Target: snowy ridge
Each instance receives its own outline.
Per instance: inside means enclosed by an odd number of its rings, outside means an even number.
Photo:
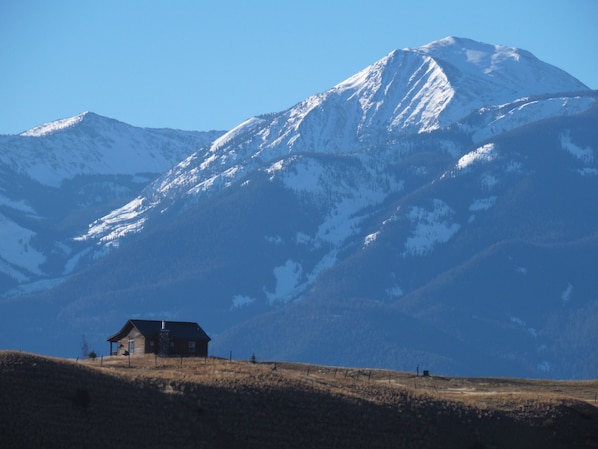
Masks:
[[[533,122],[556,117],[569,116],[587,111],[597,104],[595,96],[572,93],[568,95],[561,95],[524,98],[511,103],[482,108],[474,113],[477,117],[473,120],[459,122],[456,127],[464,132],[471,133],[473,142],[480,142],[516,128]]]
[[[0,136],[0,163],[4,163],[18,172],[25,173],[42,184],[57,187],[64,180],[78,175],[109,174],[162,173],[191,153],[221,135],[221,131],[207,133],[161,129],[147,129],[134,127],[115,120],[106,118],[89,112],[70,118],[62,119],[36,127],[17,136]]]
[[[530,97],[541,94],[549,97],[561,92],[590,91],[587,87],[563,71],[540,61],[528,52],[508,47],[487,45],[470,40],[450,37],[416,49],[397,50],[327,91],[310,97],[285,111],[249,119],[213,142],[208,150],[200,150],[169,171],[138,199],[92,224],[88,232],[80,238],[112,242],[128,233],[142,229],[141,223],[154,208],[167,209],[170,202],[185,196],[202,194],[227,187],[253,171],[265,167],[290,155],[306,153],[361,154],[376,153],[372,157],[397,158],[407,137],[457,127],[471,135],[472,140],[479,141],[503,131],[567,111],[577,113],[590,107],[595,100],[582,97],[528,101]],[[122,222],[115,220],[119,216],[127,216]]]
[[[70,118],[62,119],[40,125],[33,128],[20,134],[20,136],[25,137],[42,137],[59,131],[64,130],[75,125],[83,120],[88,111],[81,114]]]

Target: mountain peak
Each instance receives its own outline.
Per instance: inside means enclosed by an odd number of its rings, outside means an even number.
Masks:
[[[365,130],[371,134],[381,134],[389,131],[402,134],[426,132],[448,127],[477,110],[492,105],[507,104],[519,99],[539,95],[584,91],[589,88],[564,71],[541,61],[528,51],[501,45],[492,45],[464,38],[450,36],[418,48],[395,50],[345,81],[338,84],[329,92],[316,97],[310,104],[323,104],[326,96],[342,97],[339,107],[359,114],[358,131]],[[372,124],[377,124],[384,129],[372,129]]]
[[[87,111],[72,117],[65,118],[42,124],[20,134],[23,137],[40,137],[44,136],[73,127],[82,121],[87,115],[94,114]]]
[[[450,36],[411,50],[404,50],[431,57],[441,65],[450,64],[452,69],[456,69],[463,74],[490,79],[501,89],[511,90],[524,88],[530,91],[527,95],[573,91],[590,90],[587,86],[564,71],[540,60],[529,51],[503,45],[493,45],[466,38]]]
[[[473,68],[482,68],[486,74],[491,73],[490,67],[497,61],[501,61],[510,60],[518,63],[523,58],[527,58],[531,61],[542,64],[534,55],[527,51],[516,48],[499,45],[493,45],[476,41],[471,39],[450,36],[417,48],[412,51],[432,57],[438,60],[450,62],[458,68],[469,72]]]

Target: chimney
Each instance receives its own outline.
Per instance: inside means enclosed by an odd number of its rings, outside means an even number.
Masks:
[[[170,350],[170,346],[169,331],[166,327],[166,323],[163,319],[161,323],[161,328],[159,336],[159,342],[158,351],[160,356],[168,356]]]

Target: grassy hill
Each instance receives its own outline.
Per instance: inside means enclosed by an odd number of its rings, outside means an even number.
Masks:
[[[151,356],[116,357],[80,362],[0,350],[0,438],[2,448],[121,448],[393,448],[571,448],[598,447],[598,381],[570,382],[513,379],[424,377],[394,371],[353,369],[284,363],[256,363],[211,359],[164,359]]]

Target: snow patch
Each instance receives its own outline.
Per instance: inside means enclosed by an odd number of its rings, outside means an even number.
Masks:
[[[482,186],[488,190],[490,190],[498,184],[498,179],[493,175],[487,174],[485,175],[484,175],[481,181]]]
[[[22,227],[2,214],[0,214],[0,234],[2,237],[0,240],[0,254],[2,259],[12,266],[20,268],[37,275],[44,275],[39,266],[46,261],[46,257],[41,253],[32,247],[31,243],[37,234],[30,230]],[[21,278],[16,270],[8,270],[9,274],[16,275]]]
[[[573,289],[573,285],[570,283],[568,283],[567,287],[562,291],[561,295],[561,299],[563,303],[563,304],[567,304],[570,300]]]
[[[296,237],[296,243],[300,245],[309,245],[313,243],[313,241],[312,237],[307,234],[303,232],[297,232]]]
[[[594,176],[598,175],[598,169],[585,167],[586,168],[579,169],[578,172],[581,176]]]
[[[546,373],[551,371],[551,366],[549,362],[547,361],[543,361],[539,363],[538,363],[536,367],[538,371],[544,372]]]
[[[274,245],[282,245],[285,243],[280,235],[271,236],[267,235],[263,237],[266,241],[267,242]]]
[[[1,273],[15,280],[20,283],[28,282],[32,279],[21,271],[17,269],[10,264],[0,258],[0,273]]]
[[[319,187],[319,181],[324,172],[323,166],[312,159],[303,159],[301,162],[294,165],[292,170],[289,170],[284,177],[283,180],[285,186],[290,189],[297,192],[316,192]]]
[[[266,172],[271,175],[275,174],[275,173],[280,171],[284,168],[285,164],[285,160],[280,160],[272,164],[267,168],[266,167]]]
[[[23,200],[16,201],[8,198],[0,194],[0,205],[9,207],[9,208],[35,216],[37,215],[34,209],[28,204]]]
[[[366,208],[382,203],[390,192],[402,190],[404,184],[402,181],[398,182],[390,179],[386,187],[383,182],[371,185],[367,183],[362,184],[359,189],[349,186],[339,186],[338,194],[342,197],[334,203],[330,211],[318,228],[316,239],[338,246],[348,238],[359,232],[359,226],[362,221],[368,214],[361,212]]]
[[[520,326],[524,327],[526,326],[526,322],[523,320],[517,317],[512,316],[511,318],[510,316],[510,321]]]
[[[368,235],[364,238],[364,247],[365,247],[375,242],[379,234],[379,232],[375,232]]]
[[[310,285],[312,284],[323,271],[333,266],[337,261],[337,250],[332,250],[323,256],[320,260],[309,273],[305,274],[303,265],[290,259],[285,262],[285,264],[274,268],[273,272],[275,279],[275,287],[274,292],[269,292],[263,289],[270,304],[277,302],[282,302],[286,303],[295,299]]]
[[[266,292],[266,295],[270,303],[281,302],[285,303],[291,301],[295,296],[300,286],[300,281],[303,274],[303,268],[301,264],[290,259],[285,262],[285,264],[274,268],[273,272],[275,279],[275,287],[274,292]]]
[[[480,199],[475,200],[469,207],[470,212],[482,211],[490,209],[495,204],[497,197],[495,196],[494,196],[486,198]]]
[[[67,275],[73,273],[75,269],[83,257],[91,255],[93,248],[88,248],[80,252],[69,258],[64,267],[63,275]]]
[[[401,297],[405,294],[404,293],[403,289],[399,286],[395,284],[391,287],[386,289],[385,291],[388,296],[390,300],[396,299]]]
[[[409,212],[408,217],[414,228],[411,235],[405,243],[405,250],[402,256],[411,255],[419,256],[427,254],[432,251],[437,244],[445,243],[457,233],[461,226],[456,223],[450,223],[449,219],[455,213],[450,207],[440,199],[435,199],[433,203],[433,207],[431,211],[418,207],[413,207]]]
[[[568,152],[579,160],[584,163],[591,163],[594,159],[594,154],[593,149],[589,147],[583,148],[576,145],[571,139],[570,133],[564,133],[560,135],[560,140],[562,148]]]
[[[244,295],[235,295],[232,299],[232,303],[231,310],[234,309],[238,309],[246,306],[256,301],[256,298]]]
[[[527,327],[526,322],[518,317],[513,316],[509,318],[511,322],[523,328],[527,331],[529,335],[535,338],[537,337],[537,332],[535,328]]]
[[[460,170],[466,168],[479,161],[492,161],[495,157],[495,146],[493,143],[489,143],[461,157],[457,163],[456,168]]]
[[[506,172],[512,174],[521,174],[523,170],[523,165],[521,162],[517,161],[509,161],[509,162],[506,167]]]

